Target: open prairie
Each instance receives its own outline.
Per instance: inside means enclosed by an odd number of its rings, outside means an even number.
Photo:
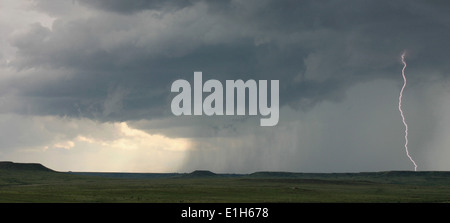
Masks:
[[[116,202],[147,203],[161,202],[166,203],[193,202],[244,202],[248,203],[259,202],[427,202],[450,202],[450,172],[420,172],[398,171],[359,173],[297,173],[275,172],[259,172],[251,174],[217,174],[206,171],[197,171],[187,174],[175,173],[171,174],[93,173],[69,173],[52,171],[39,164],[15,164],[3,162],[0,166],[0,202],[63,202],[112,203]]]

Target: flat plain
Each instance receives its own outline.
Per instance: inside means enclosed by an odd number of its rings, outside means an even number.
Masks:
[[[250,203],[279,202],[287,203],[292,202],[323,202],[332,203],[337,202],[362,203],[446,203],[450,202],[450,172],[434,171],[419,172],[407,171],[395,171],[356,173],[300,173],[278,172],[259,172],[251,174],[217,174],[207,171],[195,171],[191,173],[156,174],[146,173],[73,173],[52,171],[39,164],[19,164],[8,162],[0,162],[0,203],[61,203],[201,203]]]

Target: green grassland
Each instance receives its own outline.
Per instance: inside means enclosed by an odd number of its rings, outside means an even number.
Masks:
[[[450,202],[450,172],[406,172],[399,171],[367,173],[315,174],[299,173],[285,173],[263,172],[246,175],[239,175],[193,174],[180,174],[172,176],[155,178],[121,178],[79,175],[53,171],[37,166],[30,168],[4,168],[0,167],[0,202],[69,202],[108,203],[121,202],[142,203],[168,202],[172,203],[187,202],[249,202],[366,202]]]

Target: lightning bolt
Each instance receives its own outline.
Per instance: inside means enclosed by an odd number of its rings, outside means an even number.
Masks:
[[[405,127],[405,142],[404,146],[406,151],[406,154],[410,160],[414,165],[414,171],[417,171],[417,165],[410,155],[409,153],[408,146],[408,126],[405,120],[405,117],[402,108],[402,102],[403,92],[406,86],[407,80],[405,74],[405,70],[407,65],[405,61],[405,52],[403,52],[401,56],[401,60],[404,66],[403,65],[402,71],[402,75],[404,82],[400,92],[399,99],[398,109],[399,109],[402,120]]]

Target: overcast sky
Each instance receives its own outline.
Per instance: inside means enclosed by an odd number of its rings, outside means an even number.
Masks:
[[[216,1],[109,0],[42,0],[28,1],[0,0],[0,159],[18,162],[39,162],[55,170],[66,171],[188,172],[198,169],[206,169],[216,172],[250,173],[256,171],[343,172],[398,170],[415,170],[404,150],[404,128],[398,109],[398,95],[403,84],[400,55],[406,53],[408,83],[404,93],[403,106],[409,129],[409,149],[420,170],[450,170],[450,81],[450,13],[450,3],[446,1],[391,0],[295,1],[242,0]],[[260,127],[259,116],[174,116],[169,108],[174,94],[170,90],[171,84],[178,79],[193,81],[194,71],[203,71],[203,79],[232,80],[280,80],[280,118],[277,127]]]

